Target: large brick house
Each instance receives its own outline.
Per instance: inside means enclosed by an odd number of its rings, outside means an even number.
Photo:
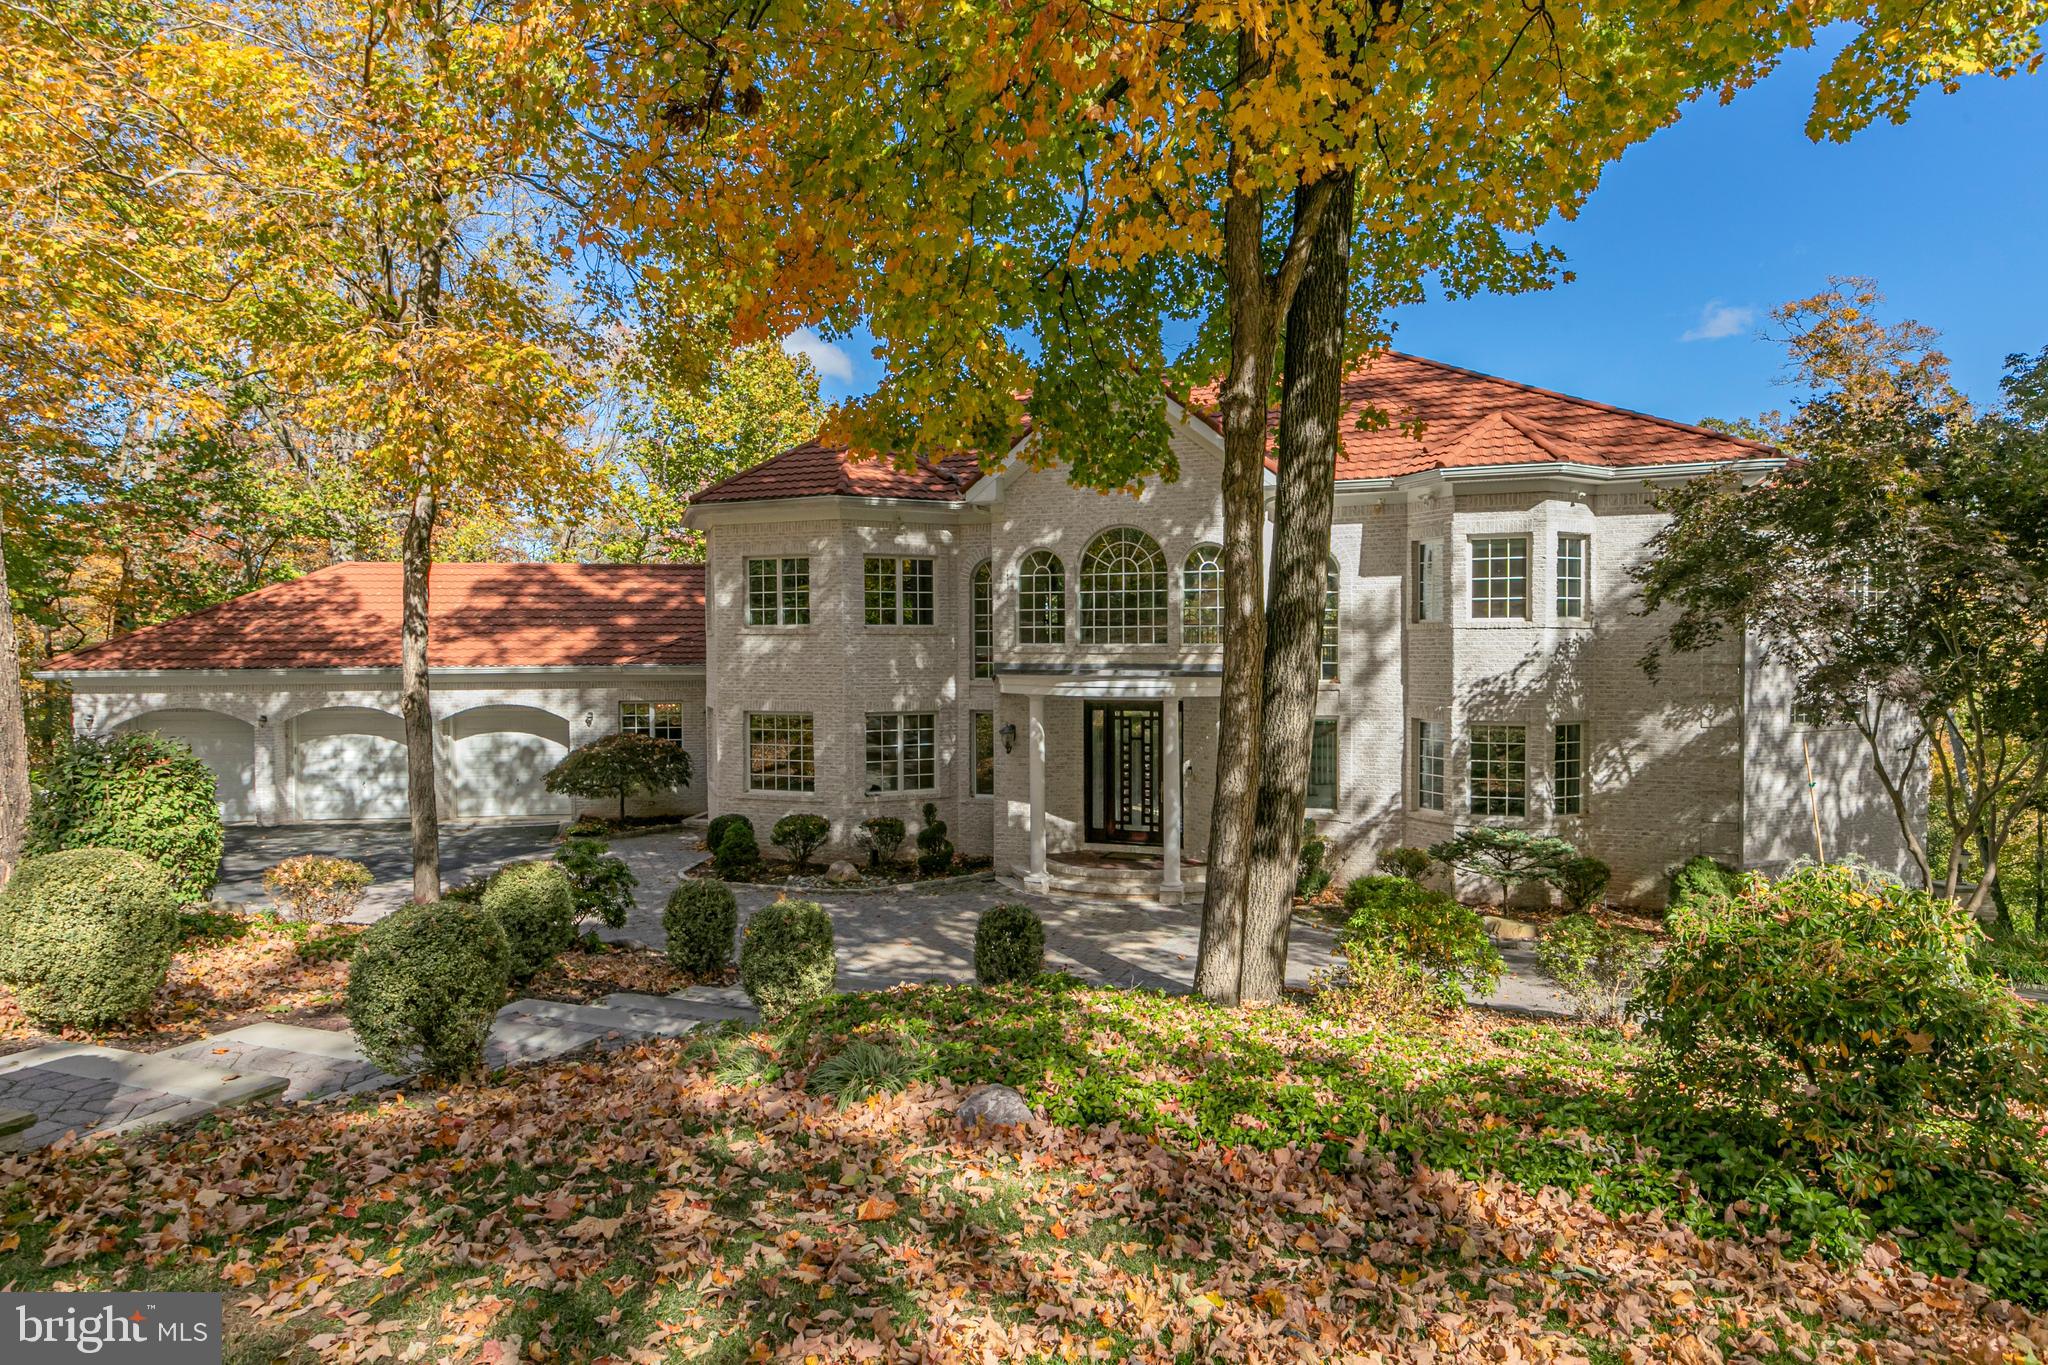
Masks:
[[[687,518],[708,544],[705,566],[444,566],[435,570],[435,686],[455,815],[560,814],[532,776],[565,747],[620,727],[674,735],[699,759],[700,783],[679,798],[683,808],[745,812],[762,831],[791,810],[825,814],[843,846],[864,818],[938,808],[961,852],[993,856],[998,872],[1050,891],[1145,891],[1170,901],[1197,893],[1208,836],[1219,688],[1220,438],[1210,420],[1170,404],[1180,476],[1130,495],[1086,491],[1029,462],[1029,436],[996,461],[955,458],[905,471],[815,444],[789,451],[700,493]],[[1673,661],[1653,683],[1637,664],[1660,627],[1638,613],[1629,571],[1660,524],[1655,491],[1723,465],[1761,475],[1781,460],[1768,446],[1392,352],[1359,370],[1346,402],[1386,410],[1396,422],[1372,431],[1344,423],[1309,805],[1348,868],[1364,870],[1378,848],[1433,842],[1472,822],[1555,830],[1614,865],[1617,894],[1654,902],[1667,866],[1695,852],[1770,869],[1811,853],[1817,804],[1828,851],[1896,870],[1903,860],[1896,825],[1854,733],[1801,726],[1784,679],[1737,642]],[[352,564],[52,662],[75,689],[80,729],[149,726],[187,735],[226,775],[235,818],[267,820],[398,814],[404,768],[395,741],[396,568]],[[379,604],[364,617],[336,603],[349,595]]]

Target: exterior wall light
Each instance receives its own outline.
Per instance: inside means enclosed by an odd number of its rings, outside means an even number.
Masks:
[[[1007,723],[1001,727],[1000,732],[1004,751],[1007,755],[1013,751],[1017,735],[1017,726],[1013,723]]]

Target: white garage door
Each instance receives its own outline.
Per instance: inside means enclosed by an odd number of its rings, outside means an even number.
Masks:
[[[293,720],[293,785],[295,818],[302,820],[362,820],[403,818],[407,813],[406,753],[400,717],[366,709],[339,708],[308,713]]]
[[[214,772],[221,818],[228,823],[246,823],[256,818],[252,807],[253,765],[253,727],[233,717],[205,710],[168,710],[147,714],[118,727],[125,732],[150,731],[185,743]]]
[[[545,792],[544,776],[567,753],[568,723],[564,718],[527,706],[482,707],[455,716],[449,724],[452,799],[456,819],[566,815],[570,799]]]

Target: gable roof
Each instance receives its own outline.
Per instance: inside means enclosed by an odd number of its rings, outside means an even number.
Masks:
[[[429,582],[429,661],[432,668],[523,668],[561,666],[702,665],[705,659],[704,574],[702,565],[660,564],[433,564]],[[295,580],[254,591],[202,611],[54,658],[44,666],[48,671],[394,668],[400,664],[401,565],[385,561],[330,565]]]
[[[857,457],[846,447],[813,443],[792,449],[705,488],[694,497],[694,503],[750,501],[793,497],[840,496],[956,501],[982,476],[979,457],[970,452],[955,453],[905,470],[887,461]]]

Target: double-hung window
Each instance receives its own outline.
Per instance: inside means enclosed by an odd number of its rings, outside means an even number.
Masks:
[[[748,735],[748,785],[750,790],[777,792],[814,792],[816,778],[812,715],[805,713],[749,713],[747,717]]]
[[[746,621],[749,626],[810,625],[809,566],[807,557],[788,558],[757,558],[747,560],[747,600]]]
[[[1560,534],[1557,538],[1555,569],[1555,614],[1559,621],[1583,621],[1587,614],[1587,583],[1589,538],[1582,534]]]
[[[1411,544],[1411,612],[1413,620],[1420,622],[1438,622],[1444,619],[1443,543],[1439,541],[1418,541]]]
[[[1475,619],[1525,619],[1527,615],[1527,575],[1528,543],[1525,537],[1490,537],[1472,539],[1470,580],[1471,616]]]
[[[930,558],[867,557],[864,561],[865,623],[870,626],[927,626],[932,624],[934,611],[933,562]]]
[[[1337,805],[1339,782],[1338,722],[1336,718],[1316,718],[1313,727],[1306,804],[1310,810],[1334,811]]]
[[[1337,559],[1330,557],[1326,570],[1326,589],[1319,633],[1320,677],[1323,682],[1337,681],[1339,674],[1340,648],[1341,581]]]
[[[1526,756],[1526,730],[1523,726],[1487,725],[1472,727],[1470,737],[1468,809],[1475,816],[1520,817],[1526,814],[1527,761]]]
[[[976,679],[987,679],[993,677],[993,633],[991,564],[984,560],[973,572],[971,586],[972,676]]]
[[[677,702],[620,702],[619,707],[619,728],[622,733],[640,735],[652,738],[679,742],[683,739],[682,720],[682,704]]]
[[[1552,781],[1552,800],[1554,813],[1560,815],[1578,815],[1584,813],[1585,791],[1583,726],[1580,722],[1558,724],[1554,730]]]
[[[1446,739],[1444,725],[1418,719],[1415,723],[1416,804],[1421,810],[1443,811],[1445,806]]]
[[[890,792],[921,792],[935,789],[935,744],[936,716],[932,713],[868,713],[865,725],[865,761],[866,791],[871,794]]]

